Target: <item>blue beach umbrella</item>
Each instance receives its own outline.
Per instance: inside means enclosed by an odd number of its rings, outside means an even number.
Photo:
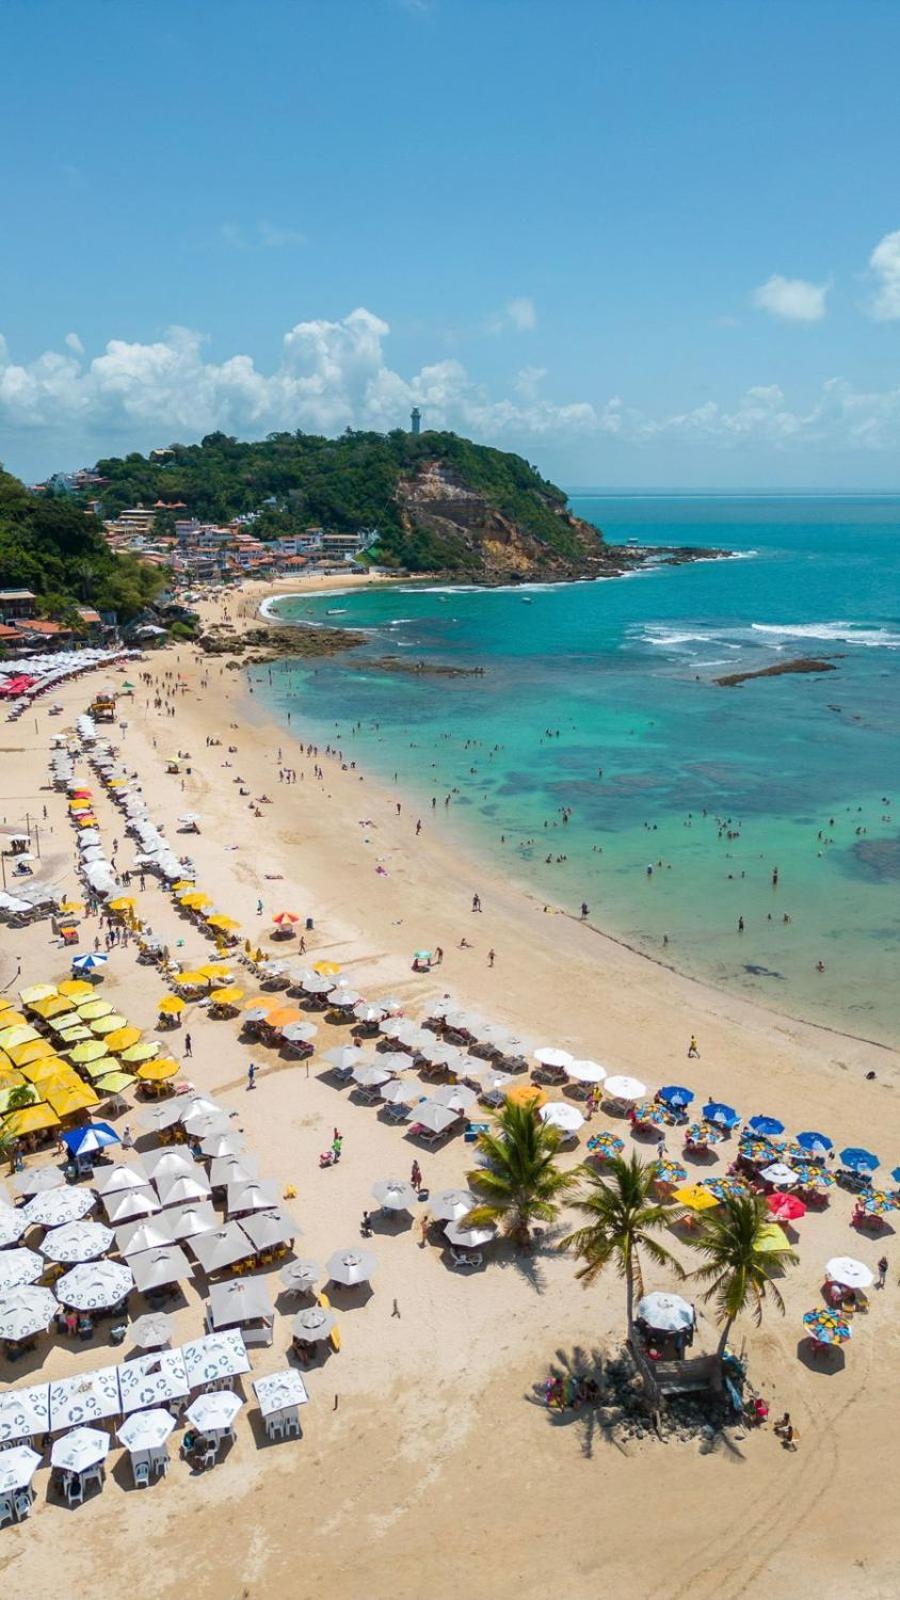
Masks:
[[[732,1129],[740,1123],[741,1119],[735,1109],[725,1104],[710,1101],[702,1107],[702,1114],[705,1120],[726,1129]]]
[[[776,1137],[784,1132],[784,1124],[776,1118],[763,1115],[757,1115],[750,1119],[748,1126],[756,1133],[765,1137]]]
[[[803,1149],[814,1154],[820,1152],[824,1155],[834,1147],[830,1138],[820,1132],[812,1131],[803,1131],[796,1136],[796,1143]]]
[[[120,1142],[119,1137],[107,1123],[99,1122],[75,1128],[62,1134],[62,1139],[73,1156],[95,1152],[109,1145]]]
[[[872,1172],[877,1169],[880,1164],[879,1158],[872,1153],[862,1148],[854,1147],[848,1147],[840,1152],[840,1161],[845,1168],[855,1172]]]
[[[100,952],[89,952],[73,956],[71,964],[73,971],[87,973],[97,970],[106,964],[109,956]]]
[[[900,1166],[893,1169],[890,1175],[893,1181],[900,1184]]]
[[[660,1089],[657,1094],[657,1099],[666,1105],[676,1109],[688,1106],[695,1098],[694,1092],[684,1086],[670,1085]]]

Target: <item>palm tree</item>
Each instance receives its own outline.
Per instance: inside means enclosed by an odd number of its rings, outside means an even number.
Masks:
[[[537,1220],[552,1221],[557,1216],[559,1199],[577,1182],[577,1172],[560,1172],[555,1160],[560,1142],[559,1130],[541,1122],[532,1106],[507,1103],[497,1117],[495,1127],[479,1137],[477,1147],[487,1164],[468,1173],[467,1182],[480,1201],[466,1217],[466,1225],[477,1226],[499,1224],[518,1247],[529,1243],[532,1224]]]
[[[706,1258],[706,1263],[691,1274],[699,1281],[709,1283],[703,1299],[715,1302],[717,1318],[723,1325],[717,1355],[723,1355],[735,1320],[750,1308],[757,1327],[761,1324],[764,1305],[770,1297],[783,1316],[785,1309],[783,1298],[772,1277],[776,1264],[797,1264],[797,1252],[767,1246],[765,1230],[772,1226],[763,1196],[747,1195],[726,1199],[714,1214],[705,1218],[695,1245]]]
[[[671,1208],[653,1198],[654,1165],[643,1165],[635,1153],[629,1160],[619,1157],[612,1162],[603,1174],[584,1169],[585,1192],[574,1204],[589,1220],[586,1224],[562,1241],[561,1248],[571,1248],[584,1262],[577,1275],[586,1285],[593,1282],[608,1265],[614,1264],[619,1276],[625,1280],[627,1331],[630,1340],[633,1330],[635,1295],[643,1294],[642,1254],[658,1267],[667,1267],[681,1279],[685,1272],[676,1259],[654,1235],[667,1225]]]

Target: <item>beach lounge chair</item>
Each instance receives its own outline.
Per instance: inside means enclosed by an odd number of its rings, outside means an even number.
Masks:
[[[483,1256],[481,1252],[473,1251],[461,1251],[451,1247],[450,1254],[454,1266],[463,1269],[469,1269],[480,1267],[483,1262]]]

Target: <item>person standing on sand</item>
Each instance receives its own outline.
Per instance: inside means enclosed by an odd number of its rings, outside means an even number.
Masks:
[[[255,1088],[256,1069],[255,1064],[251,1061],[248,1066],[247,1079],[247,1087],[248,1091]]]
[[[473,913],[480,913],[482,909],[480,897],[477,893],[473,895],[472,904],[472,909]]]
[[[882,1256],[877,1263],[878,1275],[876,1281],[876,1287],[882,1290],[885,1286],[887,1273],[889,1264],[886,1256]]]
[[[493,948],[490,948],[488,954],[488,964],[490,968],[493,968],[495,963],[495,952]]]
[[[192,1042],[191,1035],[189,1032],[185,1034],[184,1043],[184,1053],[186,1058],[192,1058]]]
[[[688,1058],[699,1058],[700,1054],[697,1042],[696,1036],[691,1035],[689,1047],[687,1053]]]

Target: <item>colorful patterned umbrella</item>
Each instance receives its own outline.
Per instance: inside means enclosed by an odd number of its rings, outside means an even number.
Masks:
[[[874,1190],[857,1198],[857,1209],[866,1216],[882,1216],[898,1208],[897,1204],[893,1198],[883,1191]]]
[[[711,1124],[703,1122],[692,1122],[684,1128],[684,1144],[697,1148],[712,1146],[721,1142],[723,1137],[722,1133]]]
[[[666,1158],[662,1158],[653,1164],[654,1181],[659,1184],[677,1185],[685,1182],[687,1178],[687,1169],[677,1162]]]
[[[661,1127],[665,1121],[664,1111],[662,1106],[650,1100],[645,1100],[634,1106],[634,1121],[636,1125],[657,1127]]]
[[[830,1308],[820,1308],[804,1314],[803,1322],[811,1338],[818,1343],[829,1345],[841,1345],[852,1337],[852,1327],[847,1318],[837,1311]]]
[[[588,1143],[587,1148],[596,1158],[606,1160],[613,1160],[621,1154],[624,1148],[624,1140],[609,1131],[592,1136]]]
[[[749,1191],[747,1185],[739,1178],[727,1175],[702,1180],[703,1186],[719,1200],[744,1197]]]

